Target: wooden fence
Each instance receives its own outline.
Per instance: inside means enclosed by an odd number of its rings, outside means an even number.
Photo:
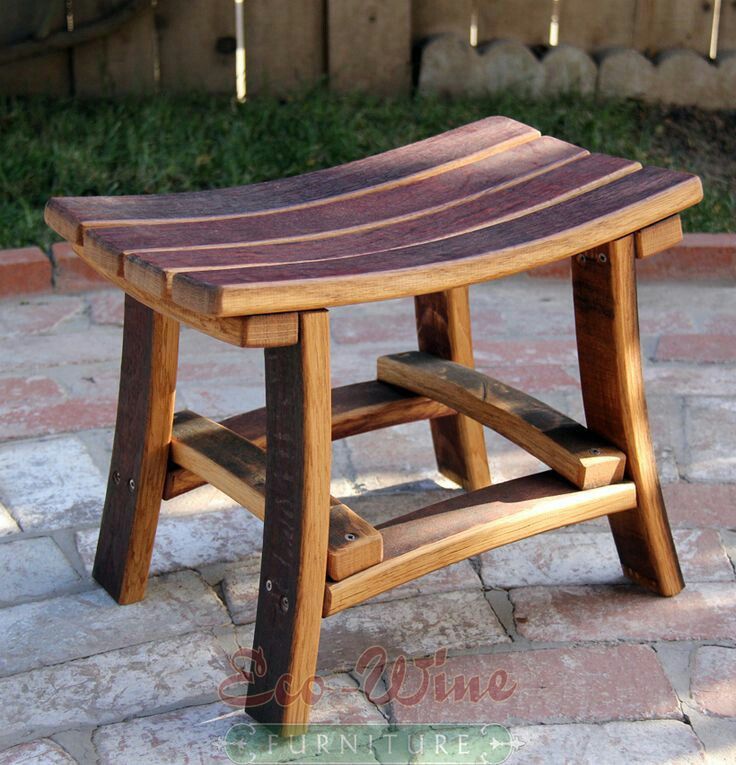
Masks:
[[[405,93],[411,88],[411,56],[422,41],[436,34],[453,33],[474,43],[495,39],[514,39],[531,46],[570,44],[592,52],[614,47],[629,47],[652,55],[669,48],[688,48],[712,57],[723,51],[736,50],[736,0],[456,0],[44,0],[3,0],[0,16],[0,93],[40,93],[87,96],[202,90],[212,92],[234,92],[236,79],[236,48],[245,47],[245,77],[249,96],[265,92],[283,93],[309,87],[326,78],[335,91],[361,89],[380,94]],[[236,3],[243,3],[244,30],[236,30]]]

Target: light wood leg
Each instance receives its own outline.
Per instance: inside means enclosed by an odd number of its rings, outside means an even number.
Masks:
[[[415,305],[419,350],[473,368],[474,364],[468,293],[468,287],[460,287],[441,292],[416,296]],[[462,415],[454,415],[430,421],[438,471],[469,491],[488,486],[491,482],[482,424]]]
[[[266,671],[248,687],[249,705],[261,695],[276,691],[277,697],[246,710],[257,720],[283,730],[284,726],[305,726],[308,720],[310,680],[315,674],[326,576],[330,507],[329,487],[331,464],[331,395],[329,365],[329,324],[326,310],[300,314],[299,341],[297,345],[266,350],[267,466],[266,503],[260,585],[253,650],[263,650]],[[289,690],[290,699],[278,698],[278,693]]]
[[[649,428],[641,365],[635,269],[634,237],[630,236],[573,259],[573,286],[578,350],[585,412],[588,427],[611,441],[628,455],[626,471],[637,487],[638,508],[608,517],[625,574],[642,586],[668,596],[676,594],[684,585],[666,514],[657,472]]]
[[[144,598],[166,471],[173,417],[178,353],[179,324],[152,310],[126,295],[120,386],[115,436],[107,492],[93,572],[94,578],[121,604],[133,603]]]

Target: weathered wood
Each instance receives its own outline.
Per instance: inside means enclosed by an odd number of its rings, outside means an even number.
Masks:
[[[490,117],[427,139],[360,160],[294,177],[227,189],[159,195],[51,198],[45,208],[45,222],[67,241],[82,244],[83,228],[125,224],[139,226],[149,223],[174,221],[221,220],[253,213],[311,206],[328,199],[358,195],[439,173],[502,151],[539,137],[538,130],[504,117]]]
[[[736,51],[736,4],[725,1],[721,3],[720,20],[718,35],[718,55],[719,61],[723,53]]]
[[[710,47],[714,6],[714,2],[694,2],[690,0],[637,0],[635,24],[635,47],[650,54],[676,48],[688,48],[707,55]]]
[[[337,583],[327,583],[323,615],[328,616],[430,572],[477,554],[542,532],[609,514],[617,514],[636,506],[636,488],[629,482],[583,491],[576,490],[556,474],[548,472],[491,486],[435,504],[393,520],[379,527],[384,539],[384,561]]]
[[[74,91],[77,96],[110,96],[128,94],[147,94],[157,92],[158,55],[153,2],[150,6],[110,35],[76,46],[73,51]],[[77,23],[87,23],[110,12],[118,3],[114,0],[74,0],[74,16]]]
[[[170,457],[173,461],[222,491],[260,519],[265,517],[266,459],[265,450],[225,427],[191,411],[183,411],[176,414],[171,442]],[[334,580],[339,580],[382,560],[382,537],[372,526],[340,501],[330,497],[330,536],[328,550],[327,574]]]
[[[235,72],[234,49],[229,49],[225,43],[235,41],[235,17],[232,0],[210,0],[206,3],[199,0],[157,0],[156,9],[156,22],[159,35],[158,48],[160,67],[160,84],[162,92],[189,92],[196,91],[233,94],[235,90]]]
[[[325,16],[323,0],[300,0],[296,3],[291,0],[245,0],[246,85],[248,97],[263,94],[281,95],[310,88],[317,84],[326,72],[325,51]]]
[[[473,12],[474,0],[412,0],[411,6],[412,22],[412,41],[417,42],[439,34],[452,34],[465,41],[469,40],[471,19]]]
[[[277,310],[298,310],[380,300],[439,291],[522,272],[596,246],[652,224],[697,203],[703,197],[700,179],[688,174],[647,167],[580,196],[509,221],[437,241],[357,256],[290,264],[288,270],[274,265],[176,274],[171,295],[176,303],[207,314],[225,316]]]
[[[102,270],[97,262],[88,259],[82,247],[74,246],[75,253],[89,266],[138,301],[173,320],[187,325],[225,342],[240,347],[276,347],[295,344],[298,339],[298,318],[296,313],[285,313],[247,317],[217,318],[207,317],[178,305],[165,298],[154,298],[118,276]]]
[[[675,215],[635,233],[636,257],[641,259],[664,251],[680,243],[683,237],[680,215]]]
[[[563,0],[559,5],[559,43],[572,45],[590,52],[608,48],[619,47],[634,48],[636,13],[637,4],[642,0],[618,0],[614,3],[600,3],[587,0]]]
[[[573,261],[573,287],[578,351],[583,399],[588,427],[608,439],[627,454],[627,473],[636,485],[638,507],[628,512],[611,518],[611,526],[624,572],[638,583],[663,595],[675,595],[684,585],[670,531],[658,478],[649,429],[641,365],[634,257],[634,236],[628,236]]]
[[[467,367],[423,353],[410,352],[378,358],[378,379],[440,401],[476,421],[491,428],[539,459],[581,489],[595,488],[622,480],[626,458],[623,453],[570,418],[525,393]],[[450,422],[449,417],[436,423]]]
[[[332,439],[337,440],[350,436],[409,422],[451,415],[453,411],[445,405],[377,381],[369,381],[332,389]],[[266,409],[264,407],[253,411],[231,417],[223,421],[222,425],[264,449],[266,445]],[[169,467],[163,498],[170,499],[206,483],[199,476],[172,462]]]
[[[319,311],[300,315],[300,343],[287,348],[266,350],[266,397],[268,425],[267,473],[280,479],[267,482],[263,546],[258,605],[253,646],[255,651],[263,651],[265,671],[255,676],[247,691],[248,713],[257,720],[283,730],[287,725],[306,726],[311,698],[311,684],[316,668],[329,534],[329,492],[331,456],[330,433],[329,329],[327,312]],[[282,698],[284,689],[289,691],[290,698]],[[252,706],[258,699],[265,702]],[[263,701],[263,694],[272,696]]]
[[[411,17],[410,0],[340,0],[328,3],[328,56],[330,89],[340,92],[364,91],[379,95],[401,95],[409,92],[411,85]]]
[[[420,350],[440,358],[455,361],[468,367],[474,366],[468,288],[460,287],[444,292],[415,296],[415,307],[418,342]],[[478,489],[489,484],[491,480],[482,425],[462,413],[438,420],[432,420],[430,424],[437,463],[440,472],[468,490]],[[381,380],[382,369],[379,362],[378,375]]]
[[[548,44],[553,5],[552,0],[478,0],[478,42],[501,39],[516,40],[530,46]]]
[[[94,577],[121,605],[136,602],[144,597],[159,513],[172,425],[178,353],[179,324],[150,309],[126,294],[120,389],[110,474],[93,572]]]

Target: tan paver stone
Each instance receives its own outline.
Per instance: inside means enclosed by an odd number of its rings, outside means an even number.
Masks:
[[[691,693],[697,704],[705,713],[719,716],[736,718],[736,648],[717,646],[701,646],[696,651],[691,683]]]
[[[12,747],[0,753],[0,765],[75,765],[77,761],[59,746],[49,739],[40,739]]]

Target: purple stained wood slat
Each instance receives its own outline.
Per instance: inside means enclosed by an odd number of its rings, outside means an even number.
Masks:
[[[213,315],[234,315],[255,312],[296,310],[386,299],[480,281],[522,271],[618,238],[671,215],[702,199],[702,187],[697,176],[656,168],[645,168],[593,191],[517,219],[438,241],[364,255],[277,266],[191,272],[175,275],[173,282],[173,297],[176,302]]]
[[[209,249],[195,248],[187,251],[131,253],[126,257],[125,276],[138,286],[154,293],[166,292],[175,273],[204,268],[211,269],[311,261],[380,251],[444,238],[529,212],[541,206],[558,202],[570,195],[579,194],[638,169],[638,163],[602,155],[594,155],[578,159],[513,185],[504,184],[501,189],[493,188],[469,201],[434,213],[429,218],[422,216],[384,227],[323,239],[281,244]]]
[[[505,117],[490,117],[424,140],[350,163],[302,175],[244,186],[218,190],[159,195],[82,197],[56,197],[48,201],[45,214],[46,222],[64,238],[75,243],[82,243],[82,231],[85,226],[115,223],[167,222],[175,219],[190,220],[225,217],[317,203],[321,200],[361,192],[460,162],[468,161],[511,145],[525,142],[539,136],[539,131]]]
[[[451,205],[489,189],[520,180],[547,167],[554,167],[589,153],[585,150],[550,137],[543,137],[499,154],[403,185],[389,187],[371,194],[342,198],[325,203],[314,209],[294,209],[216,220],[151,225],[103,227],[86,230],[84,237],[85,253],[111,270],[114,262],[125,252],[166,249],[181,250],[196,247],[254,243],[329,235],[333,232],[365,226],[385,225],[389,220]]]

